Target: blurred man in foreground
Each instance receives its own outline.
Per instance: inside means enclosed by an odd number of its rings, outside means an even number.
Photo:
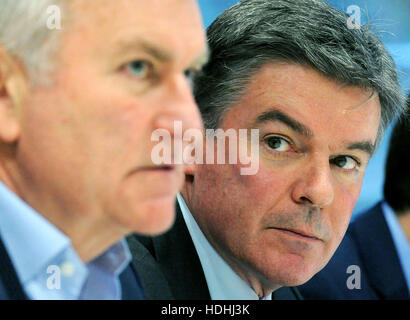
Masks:
[[[183,166],[155,166],[150,157],[152,146],[151,133],[160,127],[172,133],[174,120],[182,121],[184,128],[202,129],[200,117],[191,91],[191,77],[202,65],[206,56],[205,36],[196,2],[192,0],[147,1],[143,0],[97,1],[0,0],[0,228],[1,246],[0,299],[112,299],[143,298],[134,270],[129,267],[130,255],[123,237],[132,232],[153,235],[166,231],[173,222],[175,196],[183,182]]]

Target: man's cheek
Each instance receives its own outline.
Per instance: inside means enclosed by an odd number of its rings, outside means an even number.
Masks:
[[[285,186],[287,182],[286,178],[277,174],[271,170],[263,170],[262,167],[256,175],[243,175],[239,176],[239,182],[242,186],[248,196],[252,199],[257,199],[264,200],[264,202],[273,197],[276,198],[280,195],[280,196],[284,196],[282,192],[286,189]],[[290,199],[290,196],[286,197]]]
[[[343,202],[338,205],[333,206],[333,210],[330,210],[331,220],[332,220],[333,234],[331,245],[334,252],[341,242],[347,230],[348,226],[350,222],[352,212],[354,208],[355,201],[350,201],[349,203],[347,199],[343,204]]]

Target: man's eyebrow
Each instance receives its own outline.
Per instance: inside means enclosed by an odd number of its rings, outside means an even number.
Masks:
[[[309,138],[313,137],[312,131],[306,126],[297,121],[283,112],[276,109],[271,109],[259,115],[256,121],[256,125],[270,121],[279,121],[298,133]],[[375,150],[375,145],[370,141],[361,141],[357,142],[354,142],[348,145],[347,150],[358,150],[363,151],[369,154],[369,156],[372,156]]]
[[[313,137],[313,132],[306,126],[289,116],[283,112],[276,109],[271,109],[259,115],[256,121],[256,124],[261,124],[270,121],[275,121],[280,122],[284,124],[294,131],[308,138]]]
[[[169,62],[174,60],[174,54],[170,51],[155,44],[147,40],[137,39],[137,40],[126,42],[121,42],[118,46],[118,51],[120,52],[135,51],[136,48],[140,49],[144,51],[153,57],[157,60],[161,62]],[[210,55],[208,45],[205,50],[189,65],[191,66],[201,68],[208,60]]]
[[[172,52],[158,46],[148,41],[144,40],[138,40],[128,44],[128,45],[123,47],[123,49],[130,50],[134,50],[137,48],[144,50],[147,53],[152,56],[156,59],[162,62],[167,62],[172,61],[174,57],[173,56]]]
[[[355,142],[350,144],[347,148],[349,150],[360,150],[365,152],[369,154],[369,156],[372,156],[375,150],[375,146],[372,142],[368,141],[363,141],[359,142]]]

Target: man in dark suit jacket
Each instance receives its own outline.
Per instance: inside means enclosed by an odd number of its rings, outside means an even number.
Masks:
[[[410,153],[410,123],[401,120],[396,126],[392,134],[386,166],[386,172],[384,190],[385,201],[381,202],[366,212],[361,214],[351,223],[343,240],[333,257],[326,267],[308,282],[299,288],[306,299],[410,299],[410,210],[410,170],[408,164]]]
[[[309,281],[299,288],[305,299],[409,299],[409,292],[394,242],[382,211],[382,203],[378,203],[375,207],[360,215],[349,227],[344,239],[331,260],[326,267]],[[351,284],[347,285],[350,280]]]
[[[208,29],[208,41],[211,52],[210,61],[194,80],[194,93],[207,129],[205,138],[201,137],[203,151],[194,149],[198,165],[187,168],[185,184],[178,201],[180,211],[174,229],[158,238],[137,239],[131,244],[136,268],[143,274],[143,282],[150,298],[270,299],[283,291],[288,298],[297,298],[295,289],[279,289],[302,284],[324,267],[341,241],[359,194],[365,166],[375,149],[384,125],[391,121],[391,109],[403,110],[403,98],[394,69],[384,66],[377,69],[374,65],[383,61],[393,62],[376,37],[364,28],[355,33],[346,26],[346,16],[323,1],[287,1],[243,0],[220,15]],[[383,87],[374,87],[374,77],[382,84],[394,83],[396,102],[387,103]],[[327,27],[323,29],[323,21],[327,21]],[[328,42],[329,37],[338,41]]]

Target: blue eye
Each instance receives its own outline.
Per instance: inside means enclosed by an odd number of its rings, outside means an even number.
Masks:
[[[356,160],[353,158],[349,156],[339,156],[331,160],[331,162],[342,169],[347,170],[352,170],[360,166],[360,163]]]
[[[149,62],[141,60],[137,60],[127,64],[126,67],[127,71],[132,75],[138,78],[146,78],[149,74],[151,70],[151,65]]]
[[[273,150],[280,152],[285,152],[289,150],[290,148],[290,143],[284,139],[278,136],[270,136],[265,139],[265,140],[268,146]]]
[[[198,72],[196,70],[192,69],[187,69],[184,73],[186,78],[188,82],[191,86],[193,85],[194,79]]]

